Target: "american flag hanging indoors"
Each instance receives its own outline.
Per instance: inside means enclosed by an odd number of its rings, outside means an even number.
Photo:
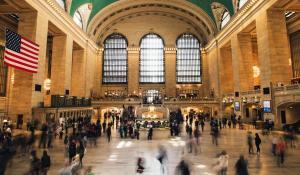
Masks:
[[[37,73],[38,69],[38,62],[39,56],[38,58],[39,52],[39,45],[25,38],[18,34],[7,29],[6,32],[6,38],[5,53],[4,62],[8,65],[12,67],[32,73]]]

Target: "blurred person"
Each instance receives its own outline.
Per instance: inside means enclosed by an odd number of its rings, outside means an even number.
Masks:
[[[218,175],[225,175],[227,174],[228,164],[229,157],[225,150],[223,150],[219,155],[217,161],[217,162],[214,166],[214,168]]]
[[[188,123],[186,123],[185,130],[186,130],[186,134],[189,135],[189,131],[190,125],[189,127]]]
[[[76,142],[76,154],[79,155],[79,162],[81,168],[83,165],[82,161],[85,153],[85,149],[82,142],[79,140]]]
[[[276,146],[277,160],[277,164],[279,167],[283,165],[285,160],[285,144],[286,144],[283,139],[282,137],[281,137],[278,142]]]
[[[255,143],[257,151],[258,156],[260,153],[260,148],[261,140],[257,132],[255,135]]]
[[[202,119],[200,123],[201,129],[203,133],[204,130],[204,125],[205,127],[204,119]]]
[[[136,169],[137,174],[142,174],[143,173],[145,169],[144,164],[144,159],[140,157],[138,157],[137,164],[137,171]]]
[[[134,132],[135,134],[136,139],[139,140],[140,136],[140,133],[138,128],[135,128]]]
[[[176,175],[190,175],[191,173],[191,169],[187,161],[183,159],[182,159],[176,167],[175,174]]]
[[[147,136],[148,140],[152,140],[153,134],[153,129],[152,124],[148,130],[148,138]]]
[[[32,150],[31,152],[31,156],[30,160],[31,158],[30,169],[30,174],[33,175],[38,175],[40,174],[41,166],[41,162],[39,158],[38,158],[36,154],[36,150]]]
[[[76,155],[76,143],[74,139],[73,138],[69,144],[68,148],[69,162],[70,163],[71,163],[73,159]]]
[[[48,127],[46,123],[43,123],[42,126],[41,131],[42,131],[39,144],[39,149],[43,144],[43,148],[46,148],[47,135]]]
[[[109,144],[111,140],[111,125],[108,125],[107,129],[106,130],[107,138]]]
[[[228,120],[228,124],[227,122],[229,128],[231,128],[231,124],[232,124],[231,120]]]
[[[213,126],[212,129],[211,133],[212,137],[212,143],[216,145],[217,147],[218,145],[218,143],[219,131],[217,126]]]
[[[193,133],[192,126],[193,125],[190,125],[188,129],[188,135],[191,140],[192,138]]]
[[[119,128],[119,132],[121,140],[123,137],[124,139],[124,133],[123,124],[121,124]]]
[[[188,154],[189,153],[193,153],[193,151],[196,156],[198,152],[198,146],[197,148],[198,145],[196,143],[196,139],[194,138],[188,138],[187,143]]]
[[[276,146],[279,140],[277,136],[274,134],[272,140],[272,150],[271,150],[273,155],[276,156]]]
[[[4,140],[4,132],[3,134],[1,127],[0,130],[0,145],[2,145]]]
[[[52,142],[54,131],[53,132],[54,128],[53,130],[53,125],[52,125],[48,127],[48,133],[47,137],[48,135],[47,139],[48,143],[47,141],[47,148],[52,148],[53,146],[52,147]]]
[[[80,164],[79,161],[79,156],[74,156],[76,157],[72,158],[72,162],[70,164],[67,159],[66,161],[65,159],[65,163],[63,168],[59,170],[58,174],[61,175],[73,175],[75,171],[76,172],[78,170],[80,165],[78,164]]]
[[[64,132],[64,127],[62,123],[58,128],[59,139],[62,140]]]
[[[43,153],[43,155],[41,159],[41,171],[42,173],[40,174],[45,175],[47,175],[47,173],[50,168],[51,164],[51,160],[49,155],[48,155],[46,150],[44,150]]]
[[[0,145],[0,174],[3,175],[4,175],[8,164],[10,164],[12,157],[13,159],[14,153],[11,152],[8,145],[5,143],[4,142],[2,148]]]
[[[166,170],[167,153],[167,152],[164,146],[160,145],[159,146],[159,154],[157,158],[161,165],[161,170],[162,174],[165,174]]]
[[[196,126],[196,128],[194,130],[194,136],[196,140],[197,145],[199,145],[200,140],[199,142],[200,135],[200,131],[198,126]]]
[[[240,155],[240,157],[236,163],[235,165],[236,175],[249,175],[248,170],[248,164],[247,159],[246,161],[243,155]]]
[[[253,154],[254,153],[253,148],[253,141],[252,132],[248,132],[247,137],[248,150],[249,154]]]
[[[102,125],[103,131],[104,134],[106,131],[106,121],[105,119]]]

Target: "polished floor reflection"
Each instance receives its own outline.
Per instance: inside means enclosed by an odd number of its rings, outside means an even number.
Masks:
[[[249,155],[246,140],[247,130],[229,129],[222,129],[218,147],[212,144],[209,129],[207,127],[202,135],[201,146],[201,151],[197,154],[187,152],[186,147],[186,139],[185,132],[181,138],[170,138],[168,130],[154,130],[154,137],[152,141],[146,141],[146,132],[141,132],[141,140],[125,139],[121,140],[115,132],[113,136],[112,142],[108,143],[103,136],[98,140],[97,148],[88,146],[86,154],[84,158],[84,168],[92,166],[92,172],[98,175],[131,175],[135,174],[137,157],[145,157],[146,171],[142,174],[149,175],[157,175],[161,174],[160,169],[160,164],[157,158],[159,145],[164,145],[167,149],[168,158],[167,167],[167,174],[173,175],[177,164],[183,157],[190,162],[192,169],[192,174],[199,175],[207,175],[214,174],[212,166],[216,160],[216,155],[225,149],[229,156],[229,164],[228,175],[235,174],[234,165],[241,153],[244,154],[249,162],[249,170],[250,174],[263,175],[292,175],[299,174],[300,170],[300,147],[294,148],[293,149],[288,146],[285,163],[283,167],[277,167],[276,158],[271,155],[271,144],[272,136],[261,136],[262,141],[261,148],[261,155]],[[53,175],[58,174],[58,170],[63,167],[64,158],[64,145],[62,141],[56,139],[54,148],[49,150],[50,155],[53,163],[50,169],[49,174]],[[12,175],[23,174],[29,167],[29,163],[28,155],[14,158],[12,165],[8,169],[6,175]],[[38,155],[40,158],[42,150],[38,150]]]

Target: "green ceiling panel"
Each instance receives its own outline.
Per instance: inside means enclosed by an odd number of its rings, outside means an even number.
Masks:
[[[73,16],[76,10],[82,5],[88,3],[92,3],[93,7],[92,11],[90,15],[89,21],[100,11],[107,6],[117,1],[118,0],[73,0],[71,6],[70,11],[70,15]],[[234,8],[232,2],[232,0],[187,0],[190,2],[196,5],[202,9],[215,21],[213,13],[211,8],[211,4],[214,2],[217,2],[222,4],[227,8],[231,15],[235,14],[234,13]]]

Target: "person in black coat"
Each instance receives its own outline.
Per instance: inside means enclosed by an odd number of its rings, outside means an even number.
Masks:
[[[148,131],[148,138],[147,136],[148,140],[152,140],[153,133],[153,129],[152,126],[151,126]]]
[[[43,157],[42,155],[41,161],[42,175],[47,175],[47,173],[51,165],[51,160],[49,155],[48,155],[46,150],[43,151]]]
[[[106,131],[108,142],[108,144],[111,140],[111,126],[109,125]]]
[[[248,166],[247,159],[246,161],[244,157],[242,154],[237,162],[236,161],[235,167],[236,171],[236,175],[246,175],[250,174],[248,172]]]
[[[75,157],[76,153],[76,147],[75,140],[72,140],[70,144],[69,145],[69,151],[68,149],[69,155],[69,163],[73,162],[72,161],[72,158]]]
[[[30,174],[33,175],[39,175],[39,173],[41,169],[41,162],[39,158],[37,157],[36,152],[34,149],[32,152],[31,150],[31,159]]]
[[[190,167],[189,167],[188,163],[184,160],[182,159],[179,163],[179,165],[177,165],[176,170],[176,175],[190,175],[191,173]]]
[[[255,143],[257,150],[257,154],[260,154],[260,148],[261,140],[257,132],[255,135]]]

